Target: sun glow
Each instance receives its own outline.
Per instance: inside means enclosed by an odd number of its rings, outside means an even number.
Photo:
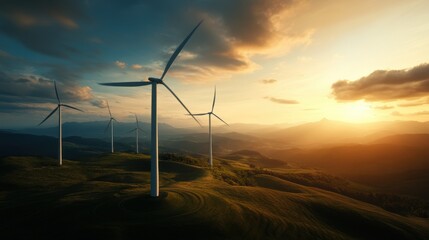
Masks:
[[[344,111],[343,113],[345,118],[350,121],[357,122],[367,121],[371,119],[373,115],[371,107],[367,102],[363,101],[356,101],[358,102],[349,103],[345,106]]]

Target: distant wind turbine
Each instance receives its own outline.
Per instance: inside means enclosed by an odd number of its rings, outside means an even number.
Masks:
[[[159,169],[158,134],[157,95],[157,85],[160,84],[166,87],[168,91],[172,94],[185,109],[190,115],[191,113],[188,109],[178,97],[163,80],[170,67],[185,45],[202,22],[201,20],[181,43],[174,52],[170,58],[166,65],[163,73],[160,78],[149,77],[148,80],[150,81],[130,82],[99,83],[106,86],[129,87],[136,87],[150,85],[152,86],[151,115],[151,192],[151,196],[155,197],[159,197]],[[197,123],[201,126],[199,122],[195,117],[191,115]]]
[[[210,165],[211,169],[213,167],[213,163],[212,140],[212,136],[211,119],[211,115],[213,115],[221,121],[228,126],[229,126],[228,124],[213,112],[214,110],[216,99],[216,87],[215,87],[213,100],[212,107],[211,111],[206,113],[201,113],[191,114],[194,116],[199,116],[208,115],[209,117],[209,157]]]
[[[51,115],[53,115],[58,109],[58,126],[59,130],[58,134],[58,148],[59,146],[58,155],[59,164],[61,167],[62,163],[62,122],[61,107],[65,107],[73,109],[79,111],[83,112],[83,111],[77,108],[70,106],[71,105],[62,104],[59,97],[56,84],[56,81],[54,81],[54,85],[56,96],[58,103],[57,107],[40,123],[39,122],[39,126],[44,123],[47,119],[49,119]]]
[[[114,126],[114,121],[118,122],[117,121],[113,116],[112,116],[108,101],[107,100],[107,105],[110,117],[109,123],[108,124],[105,130],[106,132],[110,125],[111,131],[111,152],[114,153],[114,129],[113,124]]]
[[[143,131],[139,126],[139,124],[138,119],[136,114],[135,113],[136,123],[136,128],[135,128],[128,132],[131,132],[135,131],[136,135],[136,153],[139,153],[139,131],[140,131],[144,132]]]

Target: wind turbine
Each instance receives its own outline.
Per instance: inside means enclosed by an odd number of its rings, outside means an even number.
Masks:
[[[160,78],[150,77],[147,79],[150,81],[128,82],[102,83],[99,84],[107,86],[128,87],[136,87],[150,85],[152,86],[151,113],[151,191],[150,195],[154,197],[159,197],[159,163],[158,140],[158,133],[157,98],[157,85],[160,84],[167,88],[167,89],[178,101],[185,109],[190,115],[191,113],[188,109],[178,97],[163,80],[170,67],[185,45],[202,22],[201,20],[181,43],[174,52],[171,56],[165,67],[163,73]],[[195,117],[191,115],[197,123],[201,126],[199,122]]]
[[[209,157],[210,165],[211,169],[213,166],[213,162],[212,145],[212,136],[211,121],[211,117],[212,115],[219,119],[221,121],[228,126],[229,126],[228,124],[217,115],[213,112],[214,110],[216,99],[216,87],[215,87],[213,100],[212,107],[211,111],[206,113],[200,113],[192,114],[190,115],[197,116],[209,115]]]
[[[139,131],[140,131],[144,132],[143,131],[139,126],[139,124],[138,119],[136,114],[135,113],[136,123],[136,128],[132,129],[130,132],[131,132],[135,131],[136,133],[136,153],[139,153]]]
[[[49,119],[51,115],[52,115],[58,110],[58,135],[59,136],[58,141],[58,148],[59,146],[58,155],[59,164],[61,167],[62,163],[62,122],[61,107],[71,108],[72,109],[83,112],[83,111],[77,108],[70,106],[71,105],[62,104],[59,97],[56,84],[56,81],[54,81],[54,85],[56,96],[58,103],[57,107],[40,123],[39,122],[39,126],[44,123],[47,119]]]
[[[114,121],[118,122],[117,121],[113,116],[112,116],[108,101],[107,100],[107,105],[110,117],[109,123],[108,124],[105,130],[106,131],[109,127],[110,125],[111,131],[111,152],[114,153],[114,128],[113,130]]]

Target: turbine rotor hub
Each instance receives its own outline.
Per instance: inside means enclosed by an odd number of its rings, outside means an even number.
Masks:
[[[164,82],[162,81],[164,80],[162,80],[158,78],[150,77],[147,79],[151,82],[155,82],[159,84]]]

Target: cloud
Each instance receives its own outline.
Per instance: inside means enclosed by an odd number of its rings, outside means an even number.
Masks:
[[[396,70],[378,70],[365,77],[355,81],[343,80],[338,81],[332,85],[333,94],[338,101],[350,101],[362,99],[366,101],[388,101],[406,99],[420,97],[429,95],[429,64],[421,64],[410,69]]]
[[[429,98],[427,99],[423,99],[418,101],[414,101],[403,103],[398,104],[397,106],[402,107],[410,107],[419,106],[427,104],[429,104]]]
[[[418,112],[413,113],[411,114],[415,116],[422,115],[429,115],[429,111],[420,111]]]
[[[295,100],[291,100],[278,98],[270,97],[265,97],[265,99],[267,99],[275,103],[282,104],[299,104],[299,102]]]
[[[0,71],[0,95],[17,97],[21,98],[21,101],[26,101],[31,102],[31,98],[38,98],[48,102],[55,101],[55,92],[53,82],[52,80],[39,76],[33,75],[20,75],[14,76]],[[91,87],[86,86],[80,86],[75,83],[69,82],[57,82],[60,99],[66,101],[73,101],[71,102],[91,100],[93,96]],[[13,101],[17,101],[16,98],[10,100]]]
[[[2,3],[2,7],[0,11],[1,15],[18,26],[22,27],[45,26],[54,24],[58,24],[67,28],[77,28],[78,25],[74,19],[83,17],[84,15],[81,3],[80,1],[66,0],[60,1],[40,0],[36,1],[26,0],[16,0],[12,1],[6,1]]]
[[[85,12],[84,2],[70,0],[58,1],[42,0],[38,1],[24,0],[15,0],[13,1],[3,1],[0,8],[0,20],[2,20],[0,27],[0,32],[18,41],[28,48],[36,52],[51,56],[62,58],[70,58],[70,56],[77,54],[81,54],[84,52],[77,48],[75,43],[79,41],[81,35],[75,32],[79,27],[78,21],[86,21],[88,18]]]
[[[416,116],[429,115],[429,111],[420,111],[411,113],[403,114],[397,111],[395,111],[390,114],[393,116]]]
[[[139,70],[143,68],[143,66],[138,64],[134,64],[130,67],[135,70]]]
[[[8,58],[12,56],[7,52],[0,49],[0,57],[4,58]]]
[[[410,115],[416,116],[421,115],[429,115],[429,111],[418,111],[420,112],[415,112]]]
[[[403,116],[403,114],[398,111],[395,111],[390,114],[393,116]]]
[[[371,108],[378,110],[387,110],[392,109],[395,107],[387,105],[383,105],[381,106],[372,106]]]
[[[115,65],[120,68],[123,69],[127,68],[126,67],[126,63],[121,61],[120,61],[116,60],[118,61],[115,61]]]
[[[52,106],[42,106],[39,104],[32,103],[34,104],[28,103],[16,103],[4,102],[0,102],[0,112],[3,113],[8,113],[23,112],[25,113],[29,111],[47,111],[52,110]],[[0,99],[2,99],[1,96]]]
[[[275,79],[265,79],[261,80],[261,83],[266,84],[272,84],[277,82],[277,80]]]
[[[90,57],[106,50],[99,44],[92,44],[88,45],[88,41],[99,43],[102,36],[104,46],[110,46],[114,51],[139,48],[150,45],[149,53],[157,52],[163,54],[161,67],[156,71],[161,71],[172,52],[186,35],[199,20],[204,19],[204,23],[197,31],[179,56],[178,61],[172,67],[177,77],[202,80],[236,72],[252,71],[258,67],[251,59],[255,54],[268,56],[300,44],[309,44],[311,37],[311,31],[305,30],[301,32],[292,31],[290,21],[285,21],[284,17],[291,15],[295,8],[301,4],[302,0],[244,0],[194,1],[187,3],[172,0],[164,1],[114,1],[107,5],[97,1],[80,1],[68,0],[60,1],[42,0],[38,1],[24,0],[2,2],[0,9],[0,32],[18,41],[30,50],[46,55],[76,61],[80,56]],[[146,22],[143,35],[136,23]],[[158,31],[162,29],[162,34],[151,34],[147,37],[146,31]],[[162,17],[164,21],[152,21],[155,13],[157,17]],[[199,69],[196,73],[189,74],[190,70]],[[144,70],[135,67],[130,70]]]
[[[95,98],[96,99],[91,100],[90,103],[94,106],[101,108],[107,108],[107,100]]]
[[[159,26],[168,34],[168,40],[164,36],[159,42],[166,42],[163,59],[166,63],[172,52],[184,37],[200,19],[204,19],[203,23],[193,36],[171,69],[175,76],[184,79],[201,81],[207,79],[217,78],[221,75],[237,72],[247,72],[255,70],[258,66],[251,58],[255,55],[269,56],[284,53],[284,49],[289,49],[293,46],[309,43],[312,35],[312,31],[304,30],[300,32],[291,32],[291,23],[282,18],[290,14],[303,1],[297,0],[238,0],[234,1],[224,0],[217,1],[197,1],[190,4],[179,4],[174,1],[169,1],[169,9],[175,9],[167,14],[165,22],[170,23],[166,26]],[[149,2],[144,5],[146,11],[163,11],[164,4],[153,2]],[[135,2],[133,7],[126,5],[130,10],[140,6],[139,2]],[[200,70],[196,73],[188,74],[196,68]]]

